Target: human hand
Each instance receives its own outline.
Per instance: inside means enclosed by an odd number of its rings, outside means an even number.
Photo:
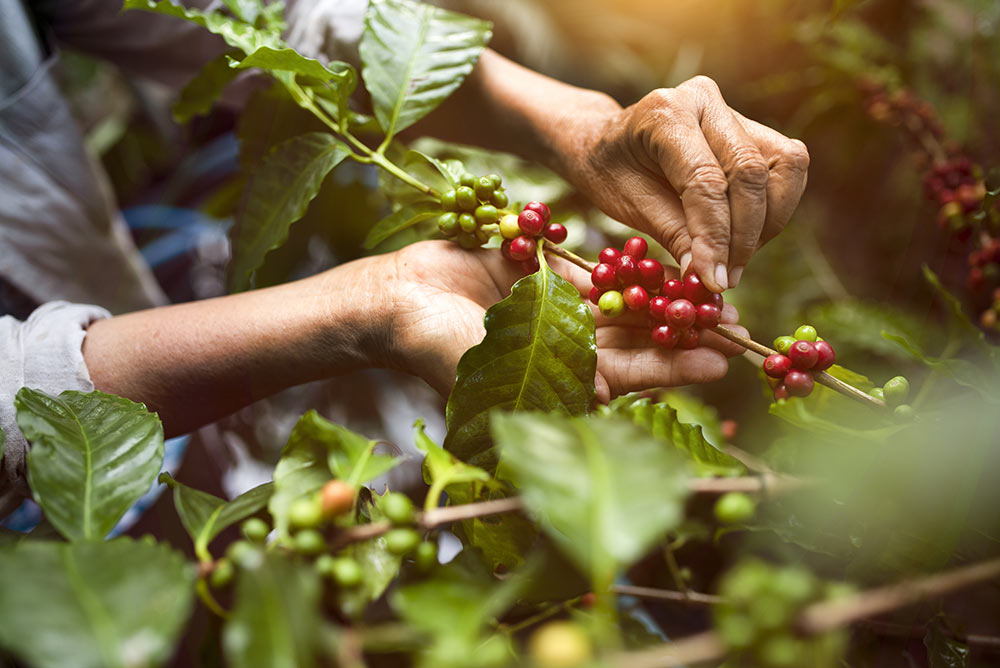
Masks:
[[[562,160],[562,171],[608,215],[656,238],[677,260],[684,274],[690,267],[715,293],[737,285],[748,260],[758,248],[778,234],[788,222],[805,188],[809,158],[805,145],[741,115],[727,105],[714,81],[700,75],[672,89],[657,89],[626,109],[598,102],[586,113],[577,114],[578,120],[565,126],[573,141],[560,142],[568,156]]]
[[[391,315],[385,336],[388,364],[423,378],[445,396],[454,384],[457,363],[466,350],[484,338],[483,319],[486,309],[509,295],[511,286],[523,276],[520,267],[505,260],[494,250],[464,250],[449,242],[431,241],[415,244],[378,259],[387,264],[379,273],[385,276],[384,285],[392,293]],[[596,382],[598,401],[605,402],[628,391],[711,381],[724,377],[728,367],[726,357],[740,354],[743,349],[710,332],[702,332],[702,347],[692,350],[663,350],[652,346],[644,314],[629,314],[611,321],[595,310],[598,353]],[[557,258],[549,258],[549,265],[585,295],[590,291],[590,274]],[[736,323],[737,311],[728,304],[723,311],[723,322]]]

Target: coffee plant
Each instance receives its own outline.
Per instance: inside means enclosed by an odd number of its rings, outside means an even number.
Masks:
[[[763,667],[906,665],[991,666],[999,641],[1000,501],[991,473],[1000,470],[996,409],[1000,401],[1000,354],[929,268],[923,273],[949,318],[940,353],[900,331],[881,331],[876,338],[911,362],[906,371],[880,384],[841,365],[833,341],[806,323],[764,345],[723,324],[724,298],[707,290],[696,275],[679,276],[641,236],[606,246],[592,263],[566,247],[567,228],[553,202],[518,202],[513,178],[407,147],[399,136],[458,89],[492,36],[490,23],[408,0],[372,0],[360,44],[361,67],[306,58],[284,43],[281,4],[226,0],[224,11],[200,11],[157,0],[125,0],[128,11],[153,11],[192,21],[221,37],[231,49],[185,89],[175,111],[183,119],[208,111],[227,83],[244,70],[263,72],[276,82],[267,95],[298,107],[326,129],[290,134],[269,146],[244,142],[261,160],[247,175],[232,240],[229,288],[236,292],[262,286],[265,256],[283,245],[332,170],[347,159],[377,168],[392,211],[367,233],[365,248],[438,236],[475,252],[500,252],[525,274],[485,315],[485,338],[463,355],[446,408],[447,436],[438,444],[416,423],[412,442],[422,454],[422,496],[370,485],[402,462],[369,439],[310,411],[292,429],[269,482],[226,501],[160,473],[165,443],[159,418],[140,404],[98,392],[49,395],[26,387],[15,397],[17,424],[29,442],[28,482],[45,519],[32,533],[0,532],[0,661],[29,666],[148,666],[177,661],[179,647],[201,665],[263,666],[648,667],[702,664]],[[652,390],[597,405],[595,312],[603,316],[648,319],[650,345],[674,354],[719,335],[745,348],[757,367],[759,396],[747,396],[778,425],[752,453],[733,444],[741,429],[689,394]],[[954,154],[928,171],[928,191],[941,206],[941,225],[984,238],[972,270],[995,267],[996,201],[978,169]],[[168,489],[191,545],[107,535],[154,480]],[[939,137],[929,111],[911,99],[868,84],[871,116],[913,115],[912,132]],[[593,280],[585,295],[550,266],[552,257],[585,268]],[[350,99],[362,81],[374,113],[359,113]],[[462,549],[444,554],[445,534],[458,538]],[[771,335],[796,325],[777,322]]]

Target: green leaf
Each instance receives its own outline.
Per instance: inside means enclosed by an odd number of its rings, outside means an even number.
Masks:
[[[849,359],[854,356],[846,353],[856,350],[874,353],[896,359],[902,358],[899,349],[881,337],[882,330],[901,334],[914,341],[925,341],[931,334],[924,321],[906,312],[883,303],[875,303],[854,299],[840,299],[818,305],[809,309],[804,320],[813,324],[824,338],[835,343],[838,354],[842,359]]]
[[[305,57],[289,47],[277,48],[261,46],[241,60],[229,58],[229,67],[237,69],[259,68],[270,71],[286,71],[316,79],[331,84],[339,97],[348,98],[357,86],[357,74],[353,67],[347,63],[339,61],[331,61],[327,66],[315,59]]]
[[[436,485],[445,491],[451,485],[477,482],[491,484],[495,482],[489,473],[477,467],[471,466],[459,460],[428,437],[425,432],[423,420],[418,420],[415,426],[415,445],[425,456],[422,467],[424,480],[428,485]]]
[[[177,123],[186,123],[194,117],[208,113],[219,98],[225,87],[240,73],[229,66],[229,54],[224,54],[206,64],[198,74],[188,82],[182,90],[173,106],[173,117]]]
[[[289,226],[303,216],[310,202],[318,193],[321,185],[328,173],[351,153],[350,149],[332,135],[320,132],[313,132],[294,137],[276,146],[249,178],[246,187],[247,196],[237,224],[233,229],[233,257],[230,268],[230,288],[234,291],[241,291],[250,287],[252,273],[262,265],[266,254],[282,245],[288,237]]]
[[[261,0],[222,0],[223,4],[239,19],[251,25],[255,25],[258,18],[262,13],[264,8]]]
[[[220,36],[228,45],[240,50],[249,55],[262,46],[280,48],[284,45],[280,37],[280,30],[268,29],[269,30],[258,29],[248,23],[226,16],[222,13],[205,11],[193,8],[187,8],[173,3],[168,0],[163,1],[149,0],[125,0],[123,9],[134,9],[172,16],[193,22]]]
[[[454,188],[465,169],[462,163],[456,160],[441,161],[419,151],[409,150],[398,142],[394,142],[385,149],[386,157],[399,166],[406,172],[421,182],[442,193]],[[380,170],[378,176],[380,190],[397,208],[420,203],[433,203],[439,206],[439,198],[414,188],[400,180],[385,170]]]
[[[267,504],[273,489],[273,483],[267,483],[254,488],[228,502],[223,499],[180,483],[173,479],[168,472],[160,473],[158,481],[162,484],[166,484],[173,489],[174,504],[182,523],[194,542],[195,552],[201,561],[212,561],[212,556],[208,550],[208,546],[217,535],[230,526],[258,512]]]
[[[903,337],[883,332],[883,337],[897,344],[917,361],[932,369],[940,372],[951,378],[958,384],[977,391],[983,399],[995,404],[1000,402],[1000,370],[997,365],[997,359],[990,354],[991,359],[978,363],[963,358],[939,358],[927,355],[918,347]]]
[[[326,482],[335,477],[342,479],[355,487],[389,471],[400,463],[397,458],[372,453],[376,443],[324,419],[314,411],[309,411],[298,422],[292,432],[274,472],[274,491],[267,505],[280,536],[288,537],[288,509],[295,499],[318,490]]]
[[[674,450],[621,418],[588,419],[535,414],[513,415],[496,414],[493,419],[493,433],[502,454],[501,472],[519,488],[525,504],[539,519],[552,541],[591,578],[595,591],[603,591],[621,569],[634,563],[657,541],[682,522],[684,501],[688,492],[686,466]]]
[[[194,572],[179,553],[162,544],[121,538],[107,542],[62,543],[25,540],[15,547],[0,549],[0,645],[36,668],[72,666],[90,668],[160,665],[166,663],[175,652],[175,644],[191,612]]]
[[[389,551],[384,535],[354,544],[345,549],[343,555],[353,557],[363,571],[362,583],[357,587],[338,590],[338,596],[342,611],[349,617],[360,618],[367,609],[368,604],[380,598],[399,573],[402,557]],[[365,489],[359,497],[357,513],[359,523],[376,523],[386,519],[378,501],[384,498],[388,492],[380,496],[367,493]]]
[[[32,446],[27,457],[29,482],[37,501],[52,524],[69,540],[100,540],[107,534],[135,501],[150,489],[162,463],[164,450],[162,426],[156,414],[148,412],[145,406],[123,398],[99,392],[66,391],[55,397],[23,387],[15,396],[18,426]]]
[[[359,48],[363,65],[362,75],[372,98],[376,117],[386,135],[386,141],[430,112],[459,87],[472,70],[491,36],[490,23],[410,0],[373,0],[369,7]]]
[[[543,264],[539,271],[520,280],[514,285],[510,296],[490,308],[484,318],[486,335],[482,342],[468,350],[459,361],[456,383],[449,397],[446,410],[448,430],[445,448],[463,460],[492,472],[497,466],[489,431],[490,412],[496,409],[511,411],[543,411],[571,415],[585,415],[596,395],[594,386],[597,352],[593,314],[572,285]]]
[[[949,314],[952,328],[962,336],[965,342],[970,344],[987,353],[992,352],[990,347],[986,342],[984,332],[971,322],[964,312],[960,300],[949,292],[943,285],[937,275],[926,264],[921,267],[925,279],[935,291],[945,304]]]
[[[653,404],[649,398],[637,398],[633,396],[615,400],[607,407],[602,407],[601,414],[606,416],[615,415],[625,416],[656,438],[671,444],[692,461],[697,476],[731,476],[740,475],[745,472],[745,466],[733,457],[720,450],[705,438],[702,427],[698,424],[690,424],[680,421],[678,410],[665,403]],[[672,393],[671,398],[680,405],[682,401],[689,412],[694,410],[696,406],[693,398],[678,399],[683,395]]]
[[[227,664],[235,668],[306,668],[317,665],[316,657],[319,643],[321,613],[320,604],[321,587],[318,575],[310,566],[301,562],[294,562],[277,554],[257,552],[246,568],[240,570],[236,586],[236,604],[223,631],[223,643]]]
[[[442,209],[438,203],[426,202],[405,206],[379,221],[369,232],[362,247],[369,250],[374,248],[393,235],[416,224],[430,219],[442,213]]]

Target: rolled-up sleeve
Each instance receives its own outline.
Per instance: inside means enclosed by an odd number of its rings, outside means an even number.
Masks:
[[[12,511],[30,494],[27,484],[25,459],[28,447],[15,421],[14,396],[24,386],[54,394],[67,390],[92,391],[94,387],[83,357],[82,346],[87,327],[93,322],[111,316],[108,311],[97,306],[74,304],[59,301],[48,303],[38,308],[23,323],[10,316],[0,317],[0,425],[6,433],[6,448],[0,463],[0,518]]]

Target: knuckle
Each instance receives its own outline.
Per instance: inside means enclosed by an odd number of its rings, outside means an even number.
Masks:
[[[692,170],[682,193],[682,197],[691,193],[712,201],[725,201],[728,197],[729,182],[723,170],[719,166],[706,164],[697,166]]]
[[[717,83],[711,78],[705,75],[698,75],[680,84],[684,88],[691,88],[710,95],[717,96],[721,95],[720,89]]]
[[[810,164],[810,158],[808,150],[805,144],[801,141],[796,139],[791,139],[781,152],[781,159],[793,169],[800,172],[806,172]]]
[[[644,109],[648,111],[651,110],[670,112],[676,108],[678,103],[678,95],[676,89],[664,88],[660,88],[652,91],[645,95],[640,102]]]
[[[760,190],[766,186],[769,172],[767,164],[760,152],[752,147],[742,147],[733,154],[730,173],[734,181],[738,181],[744,185]]]

